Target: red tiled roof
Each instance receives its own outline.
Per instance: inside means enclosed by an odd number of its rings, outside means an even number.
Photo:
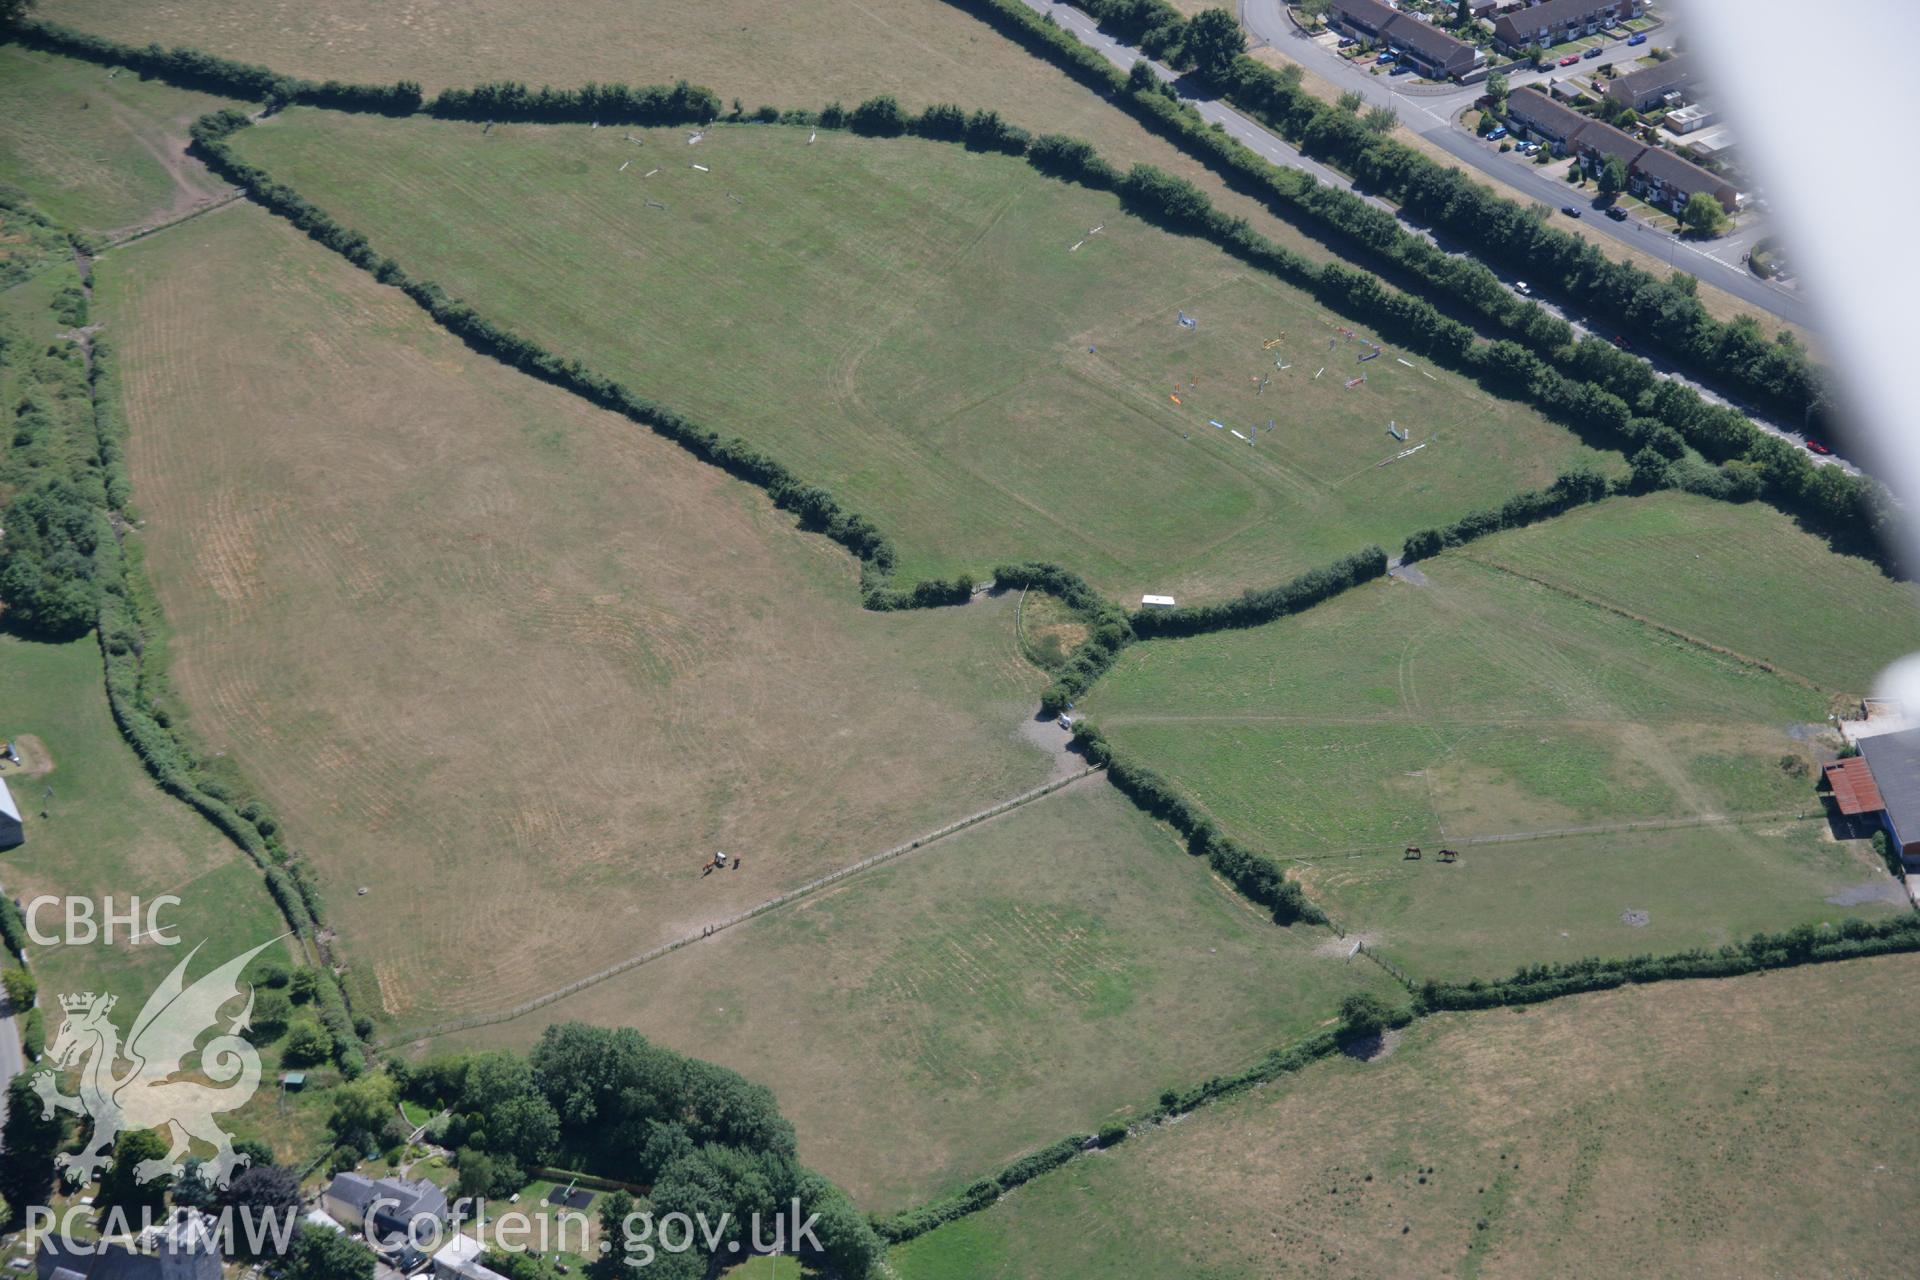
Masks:
[[[1824,769],[1825,778],[1842,814],[1850,816],[1865,813],[1876,813],[1884,810],[1885,805],[1867,761],[1857,756],[1827,764]]]

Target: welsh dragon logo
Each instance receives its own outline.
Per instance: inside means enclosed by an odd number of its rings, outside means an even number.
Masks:
[[[236,1167],[247,1162],[213,1117],[245,1105],[258,1088],[262,1065],[255,1047],[239,1034],[248,1027],[254,1001],[251,987],[241,991],[241,972],[271,941],[242,954],[187,986],[184,974],[200,947],[196,946],[148,998],[123,1046],[110,1016],[117,998],[89,992],[59,997],[65,1017],[49,1053],[52,1066],[32,1080],[49,1118],[59,1109],[94,1118],[93,1136],[78,1155],[62,1154],[55,1159],[72,1183],[90,1182],[107,1162],[118,1133],[166,1128],[173,1145],[163,1158],[139,1162],[134,1173],[141,1184],[159,1176],[180,1176],[191,1138],[214,1146],[217,1155],[201,1170],[215,1185],[226,1188]],[[204,1031],[218,1028],[221,1008],[244,994],[247,1003],[221,1033],[199,1048],[196,1075],[212,1082],[178,1077]],[[77,1098],[60,1093],[58,1073],[81,1064],[81,1079]],[[130,1064],[122,1075],[115,1072],[122,1059]]]

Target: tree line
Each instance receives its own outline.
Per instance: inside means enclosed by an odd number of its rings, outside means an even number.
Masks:
[[[1247,57],[1237,25],[1204,11],[1190,19],[1165,0],[1085,0],[1083,6],[1105,30],[1166,64],[1195,71],[1232,104],[1254,115],[1308,153],[1332,161],[1366,186],[1473,247],[1478,255],[1518,270],[1598,315],[1630,328],[1692,371],[1797,423],[1824,416],[1830,409],[1827,375],[1788,332],[1768,343],[1750,315],[1719,323],[1699,301],[1693,279],[1677,272],[1665,281],[1629,263],[1609,261],[1601,248],[1553,225],[1529,208],[1391,138],[1339,103],[1325,103],[1303,89],[1298,68],[1275,68]],[[1370,249],[1417,271],[1428,284],[1457,286],[1459,299],[1502,326],[1547,327],[1545,312],[1506,293],[1482,267],[1470,281],[1443,261],[1452,257],[1399,227],[1390,213],[1294,170],[1262,175],[1219,153],[1218,145],[1206,147],[1249,192],[1296,209]],[[1090,87],[1193,144],[1193,129],[1168,118],[1169,93],[1144,67],[1125,77],[1095,52],[1013,0],[950,0],[1066,68]]]
[[[951,0],[1131,113],[1135,118],[1212,166],[1236,190],[1306,216],[1363,252],[1378,257],[1511,336],[1488,372],[1521,372],[1503,393],[1535,385],[1534,370],[1557,374],[1568,386],[1546,381],[1542,408],[1570,425],[1590,431],[1610,419],[1639,427],[1667,426],[1712,461],[1728,464],[1719,483],[1696,478],[1700,491],[1739,500],[1758,495],[1778,505],[1845,549],[1888,564],[1884,534],[1891,506],[1874,481],[1817,466],[1789,443],[1761,432],[1736,411],[1710,404],[1690,388],[1655,376],[1642,360],[1620,351],[1597,358],[1598,339],[1574,341],[1571,326],[1508,292],[1488,268],[1402,229],[1393,214],[1295,169],[1279,168],[1207,124],[1142,64],[1122,75],[1099,54],[1015,0]],[[1487,349],[1471,329],[1423,300],[1390,289],[1375,276],[1338,263],[1315,265],[1221,213],[1192,185],[1144,165],[1109,183],[1110,166],[1065,176],[1118,190],[1134,212],[1170,228],[1204,236],[1235,255],[1297,283],[1326,303],[1392,332],[1397,342],[1479,377],[1475,364],[1457,364]],[[1632,268],[1581,259],[1582,280],[1604,280],[1625,321],[1641,329],[1653,315],[1689,317],[1700,361],[1670,353],[1711,377],[1719,359],[1765,359],[1756,380],[1777,379],[1790,417],[1819,410],[1824,403],[1819,370],[1789,376],[1781,371],[1804,359],[1790,341],[1756,354],[1752,320],[1706,328],[1690,276],[1662,283]],[[1253,87],[1227,96],[1270,122],[1310,152],[1338,160],[1348,151],[1394,146],[1339,109],[1307,96],[1289,76],[1242,57],[1214,69],[1221,82]],[[1537,216],[1440,168],[1434,183],[1462,183],[1497,205],[1500,244],[1527,243],[1508,222],[1516,216],[1537,223]],[[1595,250],[1555,229],[1535,225],[1530,231],[1569,239],[1568,261]],[[1662,321],[1669,336],[1686,327],[1678,320]],[[1405,166],[1431,164],[1409,152]],[[1166,32],[1168,19],[1148,29]],[[1758,386],[1756,399],[1774,393]]]

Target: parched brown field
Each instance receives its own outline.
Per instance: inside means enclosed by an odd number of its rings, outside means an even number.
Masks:
[[[1920,1132],[1903,1120],[1920,1101],[1912,1049],[1920,1018],[1903,994],[1920,976],[1920,959],[1905,955],[1720,981],[1658,984],[1484,1014],[1449,1015],[1420,1022],[1383,1061],[1334,1060],[1039,1179],[993,1207],[893,1251],[892,1269],[905,1280],[1122,1275],[1277,1277],[1875,1277],[1907,1274],[1920,1237],[1909,1208],[1920,1191]]]
[[[1011,598],[943,611],[874,616],[858,608],[853,560],[824,539],[800,534],[758,494],[633,426],[467,352],[404,300],[252,207],[233,206],[101,260],[98,302],[123,352],[135,480],[149,565],[172,628],[172,675],[192,729],[211,751],[230,751],[280,811],[292,843],[317,871],[365,1004],[410,1025],[510,1006],[1036,784],[1053,762],[1017,733],[1042,679],[1017,653]],[[703,878],[699,866],[717,848],[745,856],[742,869]]]
[[[570,87],[592,81],[642,84],[686,79],[746,104],[812,108],[890,93],[912,110],[938,101],[994,110],[1028,129],[1083,137],[1121,168],[1146,162],[1199,184],[1225,209],[1302,252],[1324,260],[1334,255],[1253,200],[1234,194],[1208,170],[1091,92],[943,0],[813,0],[799,5],[758,0],[651,0],[642,6],[615,0],[561,0],[532,6],[505,0],[341,0],[325,4],[199,0],[137,5],[123,0],[42,0],[39,16],[135,44],[183,44],[302,76],[367,82],[418,81],[429,91],[497,79]]]
[[[1344,994],[1367,989],[1391,1000],[1402,993],[1376,965],[1353,961],[1330,931],[1305,925],[1277,928],[1098,775],[510,1023],[461,1034],[430,1047],[527,1045],[553,1022],[629,1023],[671,1047],[730,1066],[774,1089],[809,1162],[848,1188],[867,1211],[891,1211],[990,1174],[1018,1155],[1064,1136],[1135,1116],[1163,1090],[1238,1068],[1330,1021]]]

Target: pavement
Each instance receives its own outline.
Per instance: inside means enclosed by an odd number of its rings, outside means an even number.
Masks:
[[[14,1077],[24,1071],[25,1067],[16,1021],[11,1016],[0,1018],[0,1121],[4,1120],[7,1091]]]
[[[1566,184],[1469,133],[1454,120],[1484,92],[1483,86],[1405,86],[1345,60],[1300,29],[1286,12],[1284,0],[1240,0],[1240,18],[1256,44],[1265,44],[1341,89],[1358,91],[1370,104],[1391,107],[1404,125],[1443,150],[1522,195],[1557,209],[1570,202]],[[1753,274],[1742,260],[1753,242],[1765,234],[1764,220],[1747,213],[1734,234],[1705,244],[1685,241],[1635,218],[1619,224],[1603,218],[1590,224],[1598,233],[1656,256],[1714,286],[1780,318],[1797,324],[1811,321],[1810,309],[1796,293]],[[1539,71],[1514,69],[1506,73],[1511,89],[1546,80],[1563,72],[1557,65]],[[1669,15],[1654,37],[1664,46],[1678,39],[1678,23]],[[1637,57],[1646,47],[1631,49],[1620,39],[1602,47],[1612,54]]]
[[[1451,121],[1482,93],[1478,87],[1414,85],[1404,89],[1349,64],[1300,31],[1285,14],[1282,0],[1241,0],[1243,25],[1283,53],[1341,88],[1354,88],[1375,104],[1393,107],[1404,124],[1511,187],[1554,208],[1588,198],[1537,167],[1502,154]],[[1345,176],[1307,156],[1268,129],[1223,102],[1200,94],[1197,82],[1145,57],[1140,51],[1102,32],[1091,15],[1057,0],[1021,0],[1033,12],[1050,15],[1055,23],[1123,70],[1142,60],[1203,118],[1275,164],[1305,171],[1324,183],[1351,192],[1354,186]],[[1738,260],[1744,245],[1764,233],[1757,218],[1748,218],[1733,246],[1714,250],[1735,257],[1732,265],[1635,218],[1619,224],[1597,216],[1590,225],[1610,236],[1664,257],[1690,272],[1785,318],[1798,320],[1803,303],[1793,294],[1751,275]],[[1734,406],[1763,431],[1803,448],[1806,439],[1801,432],[1758,416],[1750,406],[1732,401],[1688,377],[1663,360],[1637,353],[1663,375],[1691,387],[1711,403]],[[1536,296],[1531,299],[1572,325],[1577,332],[1612,339],[1558,306]],[[1860,474],[1859,467],[1837,456],[1811,456],[1816,465],[1837,465],[1850,474]],[[1525,72],[1509,78],[1513,87],[1547,77],[1548,73]],[[1378,197],[1355,192],[1371,204],[1400,216],[1396,207]],[[1431,232],[1402,218],[1401,225],[1433,242]],[[1662,29],[1664,41],[1676,36],[1671,20]],[[1279,31],[1288,44],[1280,45],[1267,31]],[[1518,278],[1503,281],[1511,288]]]

